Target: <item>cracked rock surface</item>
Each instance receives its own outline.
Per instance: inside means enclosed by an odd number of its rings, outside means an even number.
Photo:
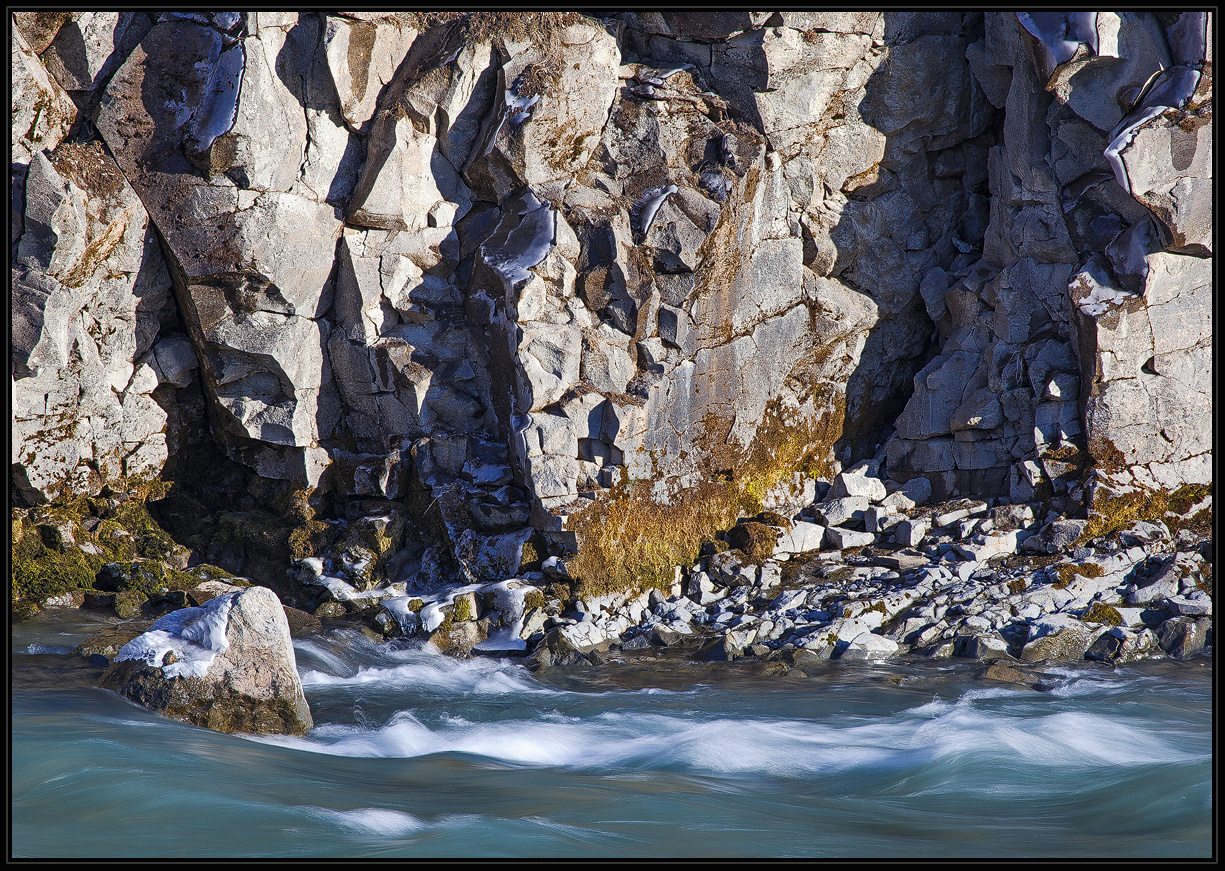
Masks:
[[[880,540],[917,546],[934,519],[903,514],[925,499],[1004,500],[1079,522],[1111,503],[1211,484],[1212,13],[812,12],[760,13],[280,13],[13,13],[12,173],[13,491],[20,506],[53,505],[162,476],[191,492],[166,509],[188,530],[207,510],[229,533],[192,547],[239,574],[267,572],[284,593],[333,577],[359,591],[487,585],[556,564],[579,572],[598,541],[603,564],[636,558],[686,510],[697,515],[686,560],[745,509],[799,513],[841,550]],[[1019,547],[1014,526],[960,545],[978,561]],[[272,536],[224,515],[255,511],[284,518]],[[814,529],[783,529],[784,546],[811,551]],[[680,551],[658,554],[660,572],[682,561]]]

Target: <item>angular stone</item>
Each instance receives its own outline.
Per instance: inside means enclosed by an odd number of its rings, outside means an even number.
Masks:
[[[382,90],[390,81],[417,36],[417,31],[397,21],[372,22],[329,16],[324,29],[323,44],[328,66],[346,123],[357,129],[373,116],[377,100]]]
[[[1211,626],[1211,618],[1174,617],[1164,622],[1157,631],[1158,642],[1162,650],[1178,659],[1188,658],[1202,652],[1205,647],[1207,633]]]
[[[13,111],[11,122],[12,162],[23,166],[28,165],[33,155],[41,151],[55,149],[70,130],[77,114],[75,105],[63,88],[49,75],[19,29],[12,30],[11,71],[11,103]]]
[[[1078,661],[1082,659],[1097,633],[1075,620],[1059,615],[1053,615],[1035,622],[1030,628],[1030,639],[1023,648],[1021,658],[1024,662],[1047,661]]]
[[[832,547],[840,550],[844,549],[870,546],[875,543],[876,536],[869,532],[860,532],[846,529],[831,525],[826,531],[826,538],[830,543]]]
[[[891,658],[899,653],[900,647],[897,642],[883,636],[868,632],[864,632],[850,640],[847,646],[842,652],[839,658],[845,660],[882,660]]]
[[[848,497],[862,497],[872,502],[879,502],[887,496],[883,481],[878,478],[841,472],[835,479],[833,483],[832,493],[835,498]]]
[[[914,518],[899,522],[894,528],[894,542],[902,546],[909,547],[916,547],[920,544],[930,528],[930,520],[926,518]]]
[[[840,498],[829,499],[819,504],[816,508],[817,517],[828,527],[834,527],[853,519],[861,519],[868,506],[868,499],[863,496],[848,496]]]
[[[797,521],[792,524],[792,529],[781,534],[774,552],[775,557],[784,554],[795,554],[820,550],[825,534],[825,527],[804,521]]]

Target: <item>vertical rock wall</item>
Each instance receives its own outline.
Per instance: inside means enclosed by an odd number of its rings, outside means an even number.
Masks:
[[[1076,504],[1084,495],[1073,481],[1086,463],[1097,467],[1096,479],[1163,489],[1210,481],[1211,430],[1193,422],[1210,411],[1211,68],[1206,13],[987,13],[983,38],[969,46],[966,55],[987,96],[1005,112],[1003,140],[989,152],[991,219],[981,260],[961,270],[935,269],[923,278],[925,303],[941,334],[941,353],[919,375],[888,452],[893,475],[924,474],[943,493],[1004,494],[1022,502],[1047,482]]]
[[[22,500],[93,489],[109,474],[157,473],[189,395],[207,398],[206,427],[228,455],[262,477],[328,494],[339,519],[430,505],[438,542],[418,529],[396,572],[430,572],[445,552],[462,576],[501,577],[517,569],[528,539],[561,554],[581,553],[606,512],[628,499],[663,508],[715,492],[716,514],[810,500],[803,474],[885,452],[893,477],[927,476],[939,492],[1031,496],[1069,443],[1149,486],[1204,480],[1209,453],[1194,413],[1207,401],[1211,111],[1206,17],[1189,14],[765,13],[624,13],[602,21],[571,13],[276,13],[21,13],[14,18],[14,474]]]

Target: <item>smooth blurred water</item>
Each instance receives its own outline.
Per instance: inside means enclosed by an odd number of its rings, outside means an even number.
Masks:
[[[371,644],[355,633],[297,643],[298,664],[317,727],[304,738],[255,738],[220,734],[170,721],[89,685],[98,673],[67,651],[100,625],[74,612],[62,623],[43,618],[13,626],[12,849],[15,856],[496,857],[602,856],[927,857],[1204,857],[1212,855],[1212,672],[1210,659],[1142,664],[1114,670],[1088,665],[1048,669],[1049,692],[1018,689],[981,680],[982,667],[959,663],[876,666],[835,664],[815,675],[762,675],[760,666],[660,663],[535,676],[511,660],[458,660]]]

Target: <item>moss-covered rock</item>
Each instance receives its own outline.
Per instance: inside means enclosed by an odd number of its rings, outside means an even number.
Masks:
[[[473,647],[486,637],[479,622],[474,620],[446,620],[429,637],[429,643],[443,653],[454,656],[470,656]]]
[[[773,527],[781,528],[785,531],[790,531],[794,528],[792,521],[778,512],[770,511],[761,511],[753,519],[758,522]]]
[[[23,621],[31,619],[37,615],[41,610],[37,602],[30,600],[23,600],[13,604],[11,610],[11,618],[16,621]]]
[[[110,659],[126,644],[146,631],[153,621],[145,619],[135,619],[101,629],[72,650],[74,654],[87,658],[93,655],[100,655]]]
[[[1098,602],[1092,604],[1086,611],[1081,619],[1085,622],[1100,623],[1115,627],[1123,624],[1123,618],[1119,611],[1113,607],[1103,603]]]
[[[127,590],[116,594],[113,606],[116,614],[123,619],[134,619],[142,614],[142,605],[146,602],[147,596],[142,592],[135,590]]]
[[[319,605],[314,612],[314,616],[320,618],[337,619],[345,616],[347,612],[344,606],[338,602],[328,601]]]
[[[740,550],[750,557],[756,559],[764,559],[771,556],[777,543],[778,533],[770,527],[762,523],[754,521],[749,521],[735,525],[727,534],[727,540],[730,547]]]

